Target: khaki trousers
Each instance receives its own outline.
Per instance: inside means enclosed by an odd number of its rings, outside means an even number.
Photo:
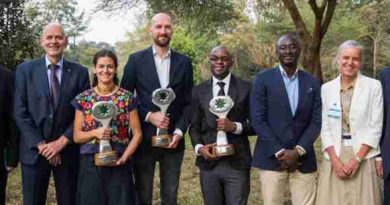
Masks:
[[[317,187],[317,172],[307,173],[304,174],[298,171],[290,173],[286,171],[276,171],[264,170],[260,169],[260,178],[261,182],[262,196],[264,201],[264,205],[283,205],[286,199],[285,194],[287,188],[289,188],[291,193],[291,200],[293,205],[313,205],[315,201],[316,191]]]

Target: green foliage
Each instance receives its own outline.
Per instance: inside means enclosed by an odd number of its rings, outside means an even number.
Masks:
[[[73,38],[79,36],[87,29],[88,21],[85,17],[85,13],[81,12],[79,15],[76,11],[77,5],[77,0],[44,0],[39,2],[31,2],[28,6],[26,10],[29,17],[34,23],[33,26],[40,32],[45,25],[52,22],[57,22],[63,25],[65,32],[68,37]]]
[[[31,58],[34,54],[36,49],[35,44],[35,37],[30,26],[30,21],[26,17],[23,9],[25,2],[24,0],[13,0],[11,1],[8,0],[4,1],[0,1],[0,46],[1,50],[0,55],[0,63],[10,69],[15,69],[18,64],[22,62],[26,58]]]

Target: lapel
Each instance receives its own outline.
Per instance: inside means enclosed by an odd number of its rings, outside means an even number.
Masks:
[[[210,102],[213,97],[213,89],[212,84],[213,86],[212,81],[213,81],[212,78],[207,81],[206,82],[204,93],[205,98],[204,99],[205,102],[204,102],[207,106],[208,108]]]
[[[287,92],[279,66],[278,66],[274,68],[274,73],[275,77],[274,77],[276,85],[277,91],[277,92],[281,94],[281,101],[284,102],[285,107],[287,108],[290,116],[293,117],[293,115],[291,111],[291,108],[288,97]]]
[[[67,84],[72,70],[72,68],[69,62],[64,59],[63,60],[63,65],[61,77],[61,81],[60,88],[58,104],[54,106],[55,110],[56,110],[62,99],[65,94],[66,85],[67,86],[69,85]]]
[[[237,82],[235,77],[232,73],[231,75],[228,91],[228,95],[233,101],[234,102],[238,101],[237,100]]]
[[[341,92],[340,94],[341,86],[341,79],[340,74],[334,81],[334,85],[332,87],[331,102],[330,102],[331,104],[327,106],[330,108],[334,107],[335,108],[341,112]]]
[[[213,82],[212,78],[207,81],[206,82],[205,86],[205,90],[203,90],[204,96],[204,102],[203,102],[205,106],[206,110],[206,111],[211,117],[211,121],[215,122],[216,118],[216,116],[209,111],[209,107],[210,102],[213,97]]]
[[[169,82],[168,87],[172,87],[174,78],[174,75],[176,71],[176,67],[177,57],[176,52],[175,52],[171,49],[170,63],[169,78]]]
[[[298,84],[299,88],[298,99],[298,104],[295,113],[294,117],[298,115],[300,110],[303,109],[303,106],[306,99],[308,90],[305,76],[303,75],[303,71],[299,70],[298,71]]]
[[[43,91],[45,96],[49,102],[51,101],[50,96],[50,89],[48,77],[47,70],[48,69],[46,65],[45,58],[45,56],[38,61],[37,75],[37,79],[39,79],[37,83],[39,84],[39,89]]]
[[[152,46],[150,46],[146,51],[146,56],[144,61],[145,69],[145,75],[151,75],[151,78],[154,79],[150,82],[149,82],[153,88],[153,90],[159,88],[161,88],[161,85],[159,80],[156,66],[154,58]]]
[[[355,84],[355,86],[353,92],[353,94],[350,107],[350,115],[354,113],[353,111],[354,107],[354,106],[359,104],[359,101],[361,101],[360,97],[363,91],[364,91],[364,89],[363,82],[362,84],[363,78],[359,71]]]

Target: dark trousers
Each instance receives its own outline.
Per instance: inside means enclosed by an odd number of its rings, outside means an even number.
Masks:
[[[250,190],[250,181],[249,168],[245,170],[239,170],[235,169],[226,161],[221,160],[212,170],[200,170],[200,176],[201,188],[205,205],[246,205]]]
[[[61,164],[55,167],[51,165],[45,158],[39,157],[38,162],[32,165],[22,163],[22,175],[23,197],[23,205],[45,205],[48,186],[49,180],[52,171],[54,179],[56,192],[57,205],[75,205],[76,203],[77,180],[79,163],[78,158],[69,160],[61,159]]]
[[[172,152],[162,149],[152,149],[154,150],[147,154],[139,154],[135,159],[135,181],[137,197],[137,204],[146,205],[151,205],[153,197],[153,182],[156,162],[159,162],[159,166],[160,184],[161,182],[160,190],[161,204],[166,205],[177,205],[177,196],[179,184],[180,172],[182,162],[183,158],[184,152]]]
[[[0,168],[0,205],[5,205],[6,199],[6,192],[7,176],[7,171],[4,169]]]
[[[388,175],[387,178],[384,179],[384,205],[390,205],[390,175]]]
[[[135,203],[134,185],[131,166],[131,162],[129,161],[123,165],[111,167],[98,167],[94,165],[94,159],[93,155],[82,155],[80,159],[80,172],[78,184],[78,205],[134,205]]]

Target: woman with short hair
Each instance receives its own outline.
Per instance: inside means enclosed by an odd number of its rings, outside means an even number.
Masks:
[[[378,205],[382,204],[382,200],[380,184],[380,178],[376,173],[376,166],[375,157],[380,154],[379,143],[382,131],[383,111],[383,101],[381,85],[379,81],[365,76],[359,72],[363,64],[363,47],[357,42],[353,40],[348,40],[340,45],[338,51],[335,61],[339,69],[340,75],[335,79],[323,85],[321,94],[322,98],[322,124],[321,137],[322,149],[324,156],[320,169],[319,184],[316,205],[345,205],[349,204],[354,205]]]

